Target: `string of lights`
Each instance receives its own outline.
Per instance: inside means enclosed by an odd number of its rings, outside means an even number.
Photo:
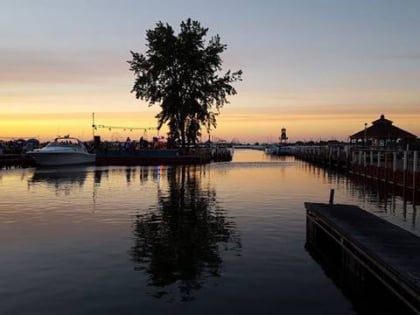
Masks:
[[[104,125],[92,124],[92,129],[93,127],[96,131],[99,128],[107,129],[111,131],[113,129],[118,129],[126,131],[141,130],[147,131],[148,130],[156,130],[159,128],[155,127],[139,127],[113,126]]]
[[[98,129],[108,129],[109,131],[114,130],[132,131],[137,130],[143,130],[145,134],[146,134],[148,130],[158,130],[159,133],[159,129],[156,127],[136,127],[118,126],[106,125],[100,124],[96,124],[95,121],[95,113],[92,113],[92,130],[94,135],[94,131]]]

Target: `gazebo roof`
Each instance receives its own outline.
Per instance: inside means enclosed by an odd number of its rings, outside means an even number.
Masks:
[[[371,126],[356,133],[350,136],[350,139],[408,139],[417,138],[417,136],[393,125],[393,121],[384,118],[386,117],[382,114],[379,119],[373,121]]]

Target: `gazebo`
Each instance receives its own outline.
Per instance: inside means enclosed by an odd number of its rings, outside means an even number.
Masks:
[[[409,132],[395,126],[394,126],[392,121],[385,118],[386,117],[382,114],[379,119],[372,122],[372,126],[368,127],[366,123],[364,129],[350,136],[350,141],[353,143],[357,143],[361,142],[365,145],[369,143],[370,145],[377,146],[381,146],[394,145],[400,141],[408,142],[417,138],[417,136]]]

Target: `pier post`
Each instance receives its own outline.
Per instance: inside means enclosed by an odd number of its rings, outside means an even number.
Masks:
[[[418,151],[414,151],[413,154],[413,205],[417,204],[416,203],[416,188],[417,190],[416,183],[416,179],[417,165]]]
[[[364,151],[363,154],[363,174],[366,180],[367,172],[367,166],[366,153],[368,152]]]
[[[346,161],[346,172],[349,173],[351,161],[350,160],[350,152],[351,148],[349,147],[345,147]]]
[[[396,171],[397,167],[397,152],[393,152],[393,166],[392,168],[394,173]]]
[[[393,153],[393,162],[392,166],[393,178],[393,182],[394,188],[397,184],[396,182],[397,180],[396,172],[397,170],[397,153],[395,150]]]
[[[328,147],[328,166],[331,167],[332,165],[332,156],[333,152],[332,147]]]
[[[333,189],[330,190],[329,204],[332,205],[334,204],[334,198],[335,190]]]
[[[336,159],[337,169],[341,169],[341,152],[340,147],[338,147],[336,153]]]
[[[407,175],[408,157],[408,150],[407,150],[405,151],[404,152],[403,169],[403,186],[404,194],[405,196],[405,191],[407,187]]]

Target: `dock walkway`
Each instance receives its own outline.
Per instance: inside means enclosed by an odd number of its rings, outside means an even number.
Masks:
[[[353,270],[355,263],[363,266],[368,272],[372,274],[416,314],[420,314],[420,238],[413,234],[401,228],[358,207],[350,205],[334,205],[315,203],[304,203],[307,210],[308,230],[307,240],[317,245],[317,235],[320,230],[330,238],[335,240],[339,244],[348,264],[353,265]],[[343,262],[343,254],[340,258]]]

